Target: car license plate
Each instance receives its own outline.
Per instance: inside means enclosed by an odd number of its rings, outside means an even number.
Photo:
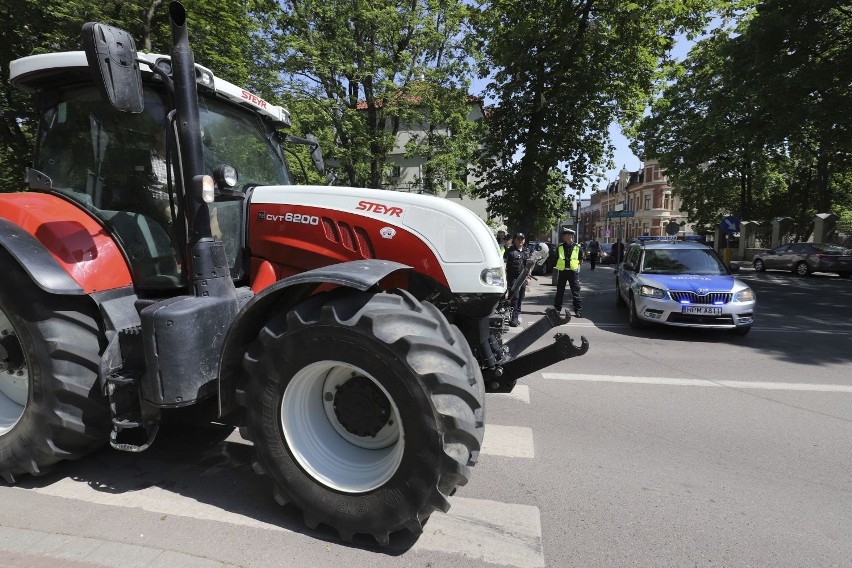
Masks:
[[[721,307],[693,306],[682,306],[682,314],[716,316],[721,315],[722,311]]]

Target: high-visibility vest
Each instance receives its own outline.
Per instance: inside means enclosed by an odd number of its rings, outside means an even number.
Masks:
[[[576,272],[580,265],[580,247],[574,243],[571,246],[569,269]],[[554,268],[558,271],[565,270],[566,265],[565,250],[565,245],[558,245],[558,259]]]

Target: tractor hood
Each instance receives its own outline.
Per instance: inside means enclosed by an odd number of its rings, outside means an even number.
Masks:
[[[267,257],[282,246],[297,249],[297,240],[308,245],[301,248],[302,254],[317,254],[336,261],[350,259],[356,252],[363,258],[375,258],[403,263],[447,286],[453,293],[476,294],[492,294],[505,292],[504,265],[495,238],[485,223],[472,212],[462,206],[442,198],[384,190],[329,186],[262,186],[254,189],[250,199],[250,246],[253,254]]]

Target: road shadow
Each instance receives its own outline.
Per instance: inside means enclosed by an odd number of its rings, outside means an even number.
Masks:
[[[256,474],[252,468],[253,445],[245,441],[235,442],[227,439],[234,431],[234,427],[209,423],[205,424],[169,424],[162,427],[154,444],[145,453],[127,453],[105,447],[76,462],[61,462],[50,472],[40,477],[25,477],[16,486],[25,489],[45,488],[65,478],[85,484],[94,491],[116,495],[129,494],[153,487],[177,494],[217,508],[318,540],[389,556],[400,556],[412,548],[419,538],[406,530],[391,534],[389,546],[379,547],[372,536],[357,534],[352,542],[343,542],[334,528],[320,525],[315,531],[305,526],[300,508],[290,504],[280,506],[272,499],[272,483],[269,477]]]
[[[852,281],[832,275],[818,273],[804,278],[781,272],[757,273],[753,270],[741,270],[737,277],[754,289],[758,300],[754,327],[747,336],[738,336],[724,330],[686,328],[652,325],[637,329],[629,327],[626,307],[615,306],[615,277],[612,267],[605,266],[593,271],[581,269],[581,281],[584,319],[578,319],[553,331],[579,335],[583,327],[573,327],[574,323],[589,323],[608,332],[626,336],[656,339],[667,344],[678,343],[703,344],[710,348],[717,344],[734,345],[798,365],[822,366],[852,363]],[[556,289],[548,280],[545,284],[540,281],[532,286],[525,299],[523,313],[525,321],[533,322],[554,302]],[[566,290],[562,305],[571,308],[571,291]]]

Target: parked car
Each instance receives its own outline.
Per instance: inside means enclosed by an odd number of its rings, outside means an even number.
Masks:
[[[612,255],[612,243],[600,243],[600,251],[598,260],[598,264],[612,264],[616,261]]]
[[[801,276],[806,276],[813,272],[824,272],[835,273],[844,278],[848,278],[852,272],[852,250],[838,245],[817,243],[793,243],[779,246],[765,252],[756,254],[753,259],[753,265],[756,271],[763,271],[769,269],[777,269],[790,271]]]
[[[715,251],[706,245],[697,242],[641,240],[630,244],[627,249],[624,262],[616,268],[616,304],[627,307],[631,326],[638,328],[652,322],[671,326],[725,329],[739,335],[745,335],[750,331],[754,318],[756,299],[754,292],[746,284],[734,277]]]

